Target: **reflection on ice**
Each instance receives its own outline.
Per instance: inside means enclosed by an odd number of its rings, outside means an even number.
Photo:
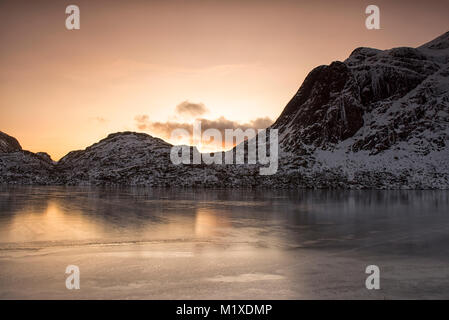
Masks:
[[[58,187],[2,187],[0,193],[0,298],[155,298],[232,299],[325,298],[449,298],[449,191],[336,191],[314,190],[279,191],[255,190],[189,190],[134,188]],[[81,290],[75,296],[64,287],[65,267],[70,264],[79,265],[82,276]],[[375,292],[365,290],[365,267],[371,264],[379,265],[383,277],[382,290]]]
[[[256,273],[252,274],[242,274],[234,276],[222,276],[220,275],[213,278],[208,279],[209,281],[222,282],[247,282],[258,281],[275,280],[279,280],[284,279],[284,277],[279,275],[271,274],[265,274]]]

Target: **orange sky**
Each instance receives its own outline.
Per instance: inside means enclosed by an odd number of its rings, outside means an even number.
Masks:
[[[384,49],[399,46],[417,46],[449,30],[449,1],[265,1],[261,0],[119,1],[0,1],[0,130],[17,138],[24,149],[47,152],[56,160],[72,150],[82,149],[113,132],[126,130],[152,132],[139,129],[135,118],[146,114],[151,121],[188,121],[176,113],[176,106],[186,101],[204,105],[208,111],[200,117],[211,119],[223,118],[244,123],[263,117],[276,118],[296,91],[309,71],[316,66],[344,59],[359,45]],[[65,6],[76,3],[81,9],[81,30],[68,31],[65,27]],[[366,30],[364,10],[368,4],[377,4],[381,11],[381,30]]]

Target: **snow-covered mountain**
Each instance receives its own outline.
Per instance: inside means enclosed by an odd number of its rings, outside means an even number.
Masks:
[[[280,130],[280,146],[283,151],[283,172],[299,172],[307,176],[314,176],[318,173],[335,175],[347,185],[374,187],[447,188],[449,184],[449,32],[418,48],[401,47],[383,51],[369,48],[356,48],[347,60],[315,68],[307,77],[301,87],[272,127]]]
[[[320,66],[311,71],[296,94],[270,129],[279,129],[279,146],[280,154],[278,172],[272,176],[260,176],[257,165],[173,165],[170,160],[171,145],[160,139],[141,133],[126,132],[113,134],[84,150],[71,152],[55,164],[46,154],[35,154],[22,150],[15,139],[4,134],[0,134],[0,183],[89,184],[105,184],[167,186],[196,186],[217,187],[262,186],[273,188],[294,188],[299,187],[324,188],[449,188],[449,31],[434,40],[417,48],[404,47],[385,50],[358,48],[343,62],[334,62],[327,66]]]

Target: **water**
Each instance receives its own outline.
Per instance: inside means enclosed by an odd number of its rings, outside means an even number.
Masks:
[[[449,191],[343,191],[189,190],[130,188],[56,187],[0,187],[0,299],[84,299],[88,298],[125,299],[284,299],[335,298],[340,299],[449,298]],[[80,267],[80,290],[68,290],[65,286],[67,264]],[[367,290],[365,267],[376,264],[380,269],[380,290]]]

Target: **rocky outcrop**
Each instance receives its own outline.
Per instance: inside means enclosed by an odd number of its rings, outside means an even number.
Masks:
[[[60,160],[56,166],[63,183],[68,184],[142,184],[159,177],[163,175],[169,180],[171,176],[169,167],[171,163],[169,155],[171,145],[160,139],[152,137],[146,134],[129,132],[111,134],[106,138],[84,150],[76,151],[72,151]],[[141,181],[144,176],[145,180]]]
[[[38,154],[23,150],[18,141],[14,138],[0,131],[0,183],[15,184],[52,184],[57,183],[57,177],[55,171],[54,164],[49,155],[45,153],[36,153]]]
[[[15,138],[8,135],[0,131],[0,153],[8,153],[22,150],[22,149],[19,143]]]
[[[341,62],[334,62],[330,65],[317,67],[308,75],[298,92],[288,104],[278,119],[272,127],[278,129],[283,138],[285,151],[297,151],[296,147],[303,145],[323,146],[329,143],[336,143],[352,136],[363,126],[363,108],[359,98],[359,88],[348,66]]]
[[[5,184],[40,184],[44,185],[53,184],[57,184],[59,180],[53,163],[32,152],[22,150],[8,153],[0,153],[0,183]]]

